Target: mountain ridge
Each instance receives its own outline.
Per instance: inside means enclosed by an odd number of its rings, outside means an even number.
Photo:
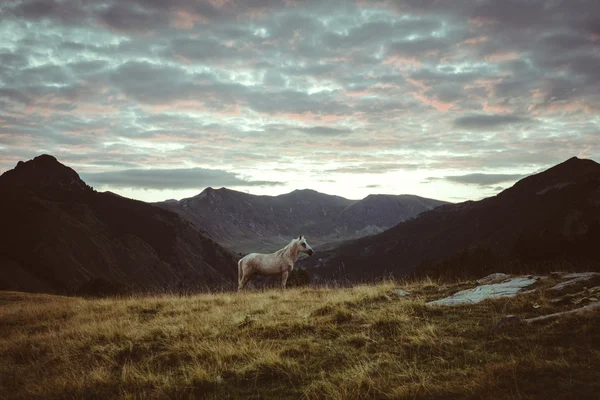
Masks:
[[[240,252],[261,251],[273,251],[299,234],[304,234],[318,247],[329,243],[342,241],[382,231],[417,215],[422,212],[447,203],[414,195],[371,195],[359,200],[352,200],[339,196],[326,194],[310,189],[298,189],[291,192],[275,196],[254,195],[225,188],[215,189],[210,186],[197,195],[177,201],[169,201],[154,203],[160,207],[176,212],[185,219],[207,231],[212,238],[226,246]]]
[[[0,243],[0,289],[49,292],[72,292],[91,280],[100,279],[114,286],[135,286],[140,289],[208,288],[233,287],[237,277],[236,263],[237,255],[219,245],[175,214],[143,202],[127,198],[108,192],[98,193],[82,181],[74,170],[62,164],[52,156],[42,155],[26,162],[19,162],[16,167],[0,175],[0,218],[3,222],[4,239]]]
[[[591,160],[570,159],[539,173],[527,177],[496,195],[477,201],[443,205],[376,235],[349,241],[318,254],[317,260],[302,260],[301,265],[310,268],[316,276],[326,279],[370,280],[385,275],[427,274],[452,276],[481,274],[496,267],[505,268],[543,268],[560,267],[561,262],[574,268],[599,268],[600,260],[593,244],[600,241],[600,165]]]

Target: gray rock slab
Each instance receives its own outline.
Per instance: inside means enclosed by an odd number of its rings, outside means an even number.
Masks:
[[[395,289],[390,292],[395,295],[396,295],[401,297],[410,295],[410,293],[402,289]]]
[[[437,300],[425,303],[429,305],[445,305],[449,306],[478,303],[484,300],[506,297],[513,297],[523,289],[537,282],[537,277],[513,277],[500,283],[491,284],[478,286],[474,288],[461,291],[443,299]]]
[[[494,273],[487,276],[476,281],[479,284],[487,284],[500,282],[506,280],[510,278],[510,275],[503,273]]]
[[[567,315],[571,315],[582,314],[600,308],[600,302],[594,302],[585,306],[572,310],[536,317],[524,320],[527,323],[535,323],[542,322],[558,318]]]
[[[600,277],[600,273],[594,272],[584,272],[580,273],[571,273],[562,275],[561,278],[568,280],[561,282],[547,290],[551,291],[560,291],[578,283],[585,281],[588,281],[596,277]]]

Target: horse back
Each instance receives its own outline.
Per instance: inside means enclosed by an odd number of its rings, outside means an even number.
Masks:
[[[273,254],[251,253],[241,259],[240,262],[242,264],[243,268],[260,274],[267,274],[267,275],[279,273],[281,272],[282,265],[286,262]]]

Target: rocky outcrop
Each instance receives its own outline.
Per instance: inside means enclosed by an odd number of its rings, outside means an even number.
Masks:
[[[594,280],[600,283],[600,273],[593,272],[573,273],[559,273],[555,272],[554,276],[565,280],[548,289],[549,291],[558,292],[562,292],[571,288],[576,285]]]
[[[530,276],[528,277],[521,277],[509,277],[498,283],[487,284],[481,285],[471,289],[467,289],[456,293],[448,297],[427,303],[429,305],[440,305],[451,306],[467,304],[474,304],[489,299],[495,299],[505,297],[512,297],[516,295],[523,289],[536,283],[539,278]],[[481,280],[485,282],[498,279],[499,274],[493,274]]]

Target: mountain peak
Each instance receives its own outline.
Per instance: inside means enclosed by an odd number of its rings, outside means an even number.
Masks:
[[[5,172],[1,177],[0,182],[21,187],[60,187],[64,189],[75,190],[84,190],[88,187],[74,170],[60,163],[53,155],[43,154],[28,161],[19,161],[14,169]]]
[[[594,169],[600,170],[600,165],[594,161],[589,159],[582,159],[574,156],[559,164],[549,169],[545,172],[555,171],[553,172],[561,171],[565,171],[573,173],[584,173]]]
[[[299,197],[306,198],[329,197],[334,197],[334,196],[322,193],[312,189],[308,189],[306,188],[304,189],[296,189],[288,193],[280,195],[277,197],[290,198],[295,198]]]
[[[554,186],[559,185],[565,185],[590,179],[596,179],[600,177],[600,165],[594,161],[589,159],[581,159],[577,157],[571,157],[565,161],[546,170],[529,176],[517,182],[513,187],[507,190],[510,191],[517,189],[521,189],[528,188],[536,191],[549,189]]]

